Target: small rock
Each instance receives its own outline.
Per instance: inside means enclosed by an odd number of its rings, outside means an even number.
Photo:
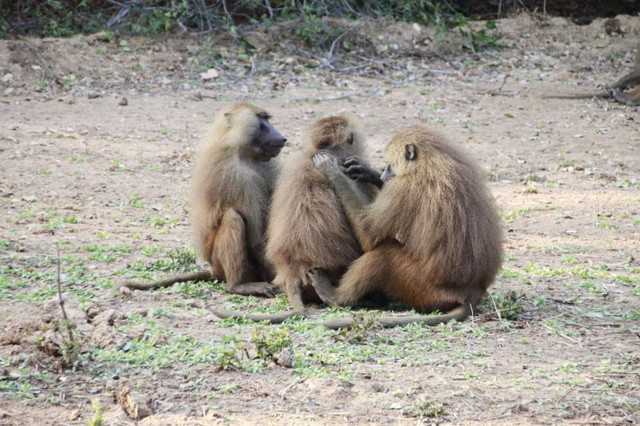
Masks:
[[[376,392],[383,392],[385,391],[385,387],[382,384],[378,383],[372,383],[371,386],[372,390]]]
[[[19,335],[13,332],[9,332],[3,335],[0,335],[0,346],[16,345],[20,345],[21,340]]]
[[[145,399],[142,395],[133,392],[131,388],[126,384],[120,383],[116,391],[116,399],[128,415],[135,420],[139,420],[149,416],[152,412]]]
[[[124,317],[122,314],[113,309],[108,309],[99,313],[94,317],[93,322],[94,327],[103,324],[109,326],[113,326],[115,319]]]
[[[101,97],[101,94],[98,92],[91,92],[87,94],[88,99],[93,99]]]
[[[215,69],[209,69],[207,72],[203,73],[200,74],[201,79],[205,81],[212,80],[218,77],[219,76],[219,72]]]
[[[79,409],[75,409],[77,410],[74,410],[69,414],[68,419],[69,421],[73,421],[78,420],[81,416],[81,412]]]
[[[118,291],[121,297],[126,298],[130,297],[132,293],[130,289],[127,287],[121,286]]]
[[[128,101],[127,98],[124,97],[120,100],[119,105],[120,106],[126,106],[128,105]]]
[[[283,349],[273,355],[273,359],[276,364],[286,368],[291,368],[293,364],[293,354],[291,349]]]
[[[9,73],[8,73],[4,75],[2,79],[2,82],[7,83],[11,82],[13,79],[13,74]]]

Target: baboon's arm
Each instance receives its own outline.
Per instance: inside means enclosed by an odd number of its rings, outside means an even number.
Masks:
[[[364,251],[370,251],[373,247],[373,243],[366,228],[366,219],[367,207],[371,201],[362,192],[355,189],[351,180],[341,172],[336,160],[323,153],[314,155],[313,160],[317,168],[330,180],[343,207],[354,232],[361,246]]]

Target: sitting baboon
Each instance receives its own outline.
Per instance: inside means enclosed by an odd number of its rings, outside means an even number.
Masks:
[[[267,214],[273,188],[275,169],[271,159],[278,155],[286,140],[269,121],[269,112],[248,103],[238,102],[225,108],[216,116],[209,135],[196,159],[192,182],[191,201],[191,219],[198,255],[210,264],[210,271],[191,273],[148,284],[124,283],[129,288],[145,290],[169,286],[177,282],[196,280],[225,279],[227,292],[236,294],[249,295],[273,296],[278,290],[269,282],[271,269],[264,259],[264,244]]]
[[[387,327],[419,321],[431,325],[454,319],[461,320],[471,314],[472,308],[483,298],[501,266],[502,258],[502,230],[496,207],[483,178],[476,165],[439,135],[424,127],[414,126],[396,134],[386,148],[389,163],[382,175],[383,185],[375,200],[370,201],[354,190],[350,178],[341,172],[336,160],[320,153],[313,158],[316,165],[330,180],[365,253],[350,266],[337,287],[316,270],[309,271],[311,282],[320,298],[329,305],[351,305],[370,293],[381,292],[389,298],[422,312],[440,310],[449,314],[436,316],[386,317],[378,320]],[[327,326],[333,328],[350,327],[353,319],[328,321]]]

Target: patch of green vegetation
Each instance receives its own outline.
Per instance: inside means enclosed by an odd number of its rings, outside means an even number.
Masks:
[[[608,216],[604,216],[598,215],[596,219],[596,227],[603,229],[612,229],[615,227],[611,224],[611,220]]]
[[[137,208],[142,208],[146,206],[146,202],[140,197],[136,195],[134,195],[129,198],[128,203],[129,206]]]
[[[566,284],[568,288],[579,288],[587,290],[597,297],[606,298],[609,294],[609,290],[605,287],[599,284],[594,283],[590,281],[581,283],[577,286],[570,284]]]
[[[34,386],[30,383],[28,379],[20,379],[16,380],[0,380],[0,393],[10,398],[18,400],[27,405],[31,405],[34,403],[37,391]]]
[[[499,38],[495,21],[490,20],[486,22],[484,28],[477,30],[471,27],[467,18],[463,15],[458,13],[453,18],[453,24],[468,41],[463,47],[474,53],[489,49],[495,49],[504,47]]]
[[[91,408],[93,412],[93,416],[89,421],[89,426],[104,426],[105,424],[103,417],[105,407],[101,405],[99,399],[92,399]]]
[[[90,157],[86,156],[70,155],[67,159],[68,162],[74,164],[82,164],[89,163],[90,161]]]
[[[548,301],[547,297],[543,295],[544,296],[540,296],[536,297],[533,301],[533,304],[542,311],[546,311],[548,308]]]
[[[255,326],[252,331],[251,341],[256,347],[257,357],[265,361],[269,361],[273,360],[276,354],[281,351],[292,348],[292,339],[289,330],[285,328],[273,328],[265,330]]]
[[[122,160],[114,159],[110,161],[112,165],[113,166],[109,169],[113,171],[124,172],[132,172],[133,170],[132,168],[125,164]]]
[[[199,282],[189,281],[175,284],[170,288],[162,289],[161,291],[174,293],[178,293],[197,298],[209,298],[210,296],[207,292],[220,293],[225,293],[225,288],[223,282],[218,280],[206,281]]]
[[[85,245],[84,249],[90,253],[88,259],[94,261],[104,263],[111,263],[115,262],[116,258],[114,254],[123,255],[128,254],[132,251],[132,247],[128,245],[102,245],[94,243],[92,244]]]
[[[16,216],[12,219],[16,222],[22,219],[29,219],[34,218],[36,217],[36,213],[32,210],[30,209],[26,209],[21,212]]]
[[[191,247],[171,249],[166,255],[170,259],[162,258],[156,258],[156,254],[164,248],[157,246],[142,251],[148,256],[155,259],[149,262],[137,260],[131,263],[125,271],[120,271],[121,275],[129,271],[136,271],[134,277],[140,279],[147,279],[154,280],[153,272],[162,271],[173,271],[188,272],[197,270],[196,257],[195,250]],[[161,291],[175,292],[176,290],[185,294],[198,295],[202,293],[203,288],[220,289],[220,284],[216,282],[204,282],[198,283],[186,282],[176,284],[170,288],[162,289]]]
[[[168,216],[165,216],[155,215],[148,222],[149,226],[156,227],[163,227],[166,225],[173,226],[179,223],[179,219]]]
[[[498,278],[502,279],[515,278],[521,276],[522,274],[518,271],[507,268],[503,266],[500,271],[498,277]]]
[[[592,279],[607,278],[611,275],[605,271],[602,271],[595,268],[584,265],[578,265],[566,268],[553,268],[543,267],[533,262],[531,262],[524,266],[524,272],[525,272],[531,275],[545,277],[572,277],[586,279]]]
[[[506,320],[517,320],[524,312],[524,308],[523,304],[525,299],[523,292],[510,291],[504,292],[506,293],[489,292],[486,298],[477,308],[483,312],[490,313],[494,312],[500,318]]]
[[[528,208],[517,209],[501,214],[502,217],[505,222],[509,223],[513,222],[518,219],[522,216],[533,212],[548,211],[555,210],[558,208],[554,206],[547,206],[543,207],[526,207]]]

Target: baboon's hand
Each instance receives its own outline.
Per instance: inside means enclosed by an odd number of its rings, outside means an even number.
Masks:
[[[383,182],[381,179],[381,174],[375,170],[363,164],[359,158],[355,156],[351,156],[344,159],[342,170],[353,180],[360,182],[371,183],[382,188]]]
[[[340,169],[336,158],[330,156],[324,153],[319,153],[314,155],[313,160],[315,167],[320,171],[326,176],[329,177],[334,176],[340,173]]]

